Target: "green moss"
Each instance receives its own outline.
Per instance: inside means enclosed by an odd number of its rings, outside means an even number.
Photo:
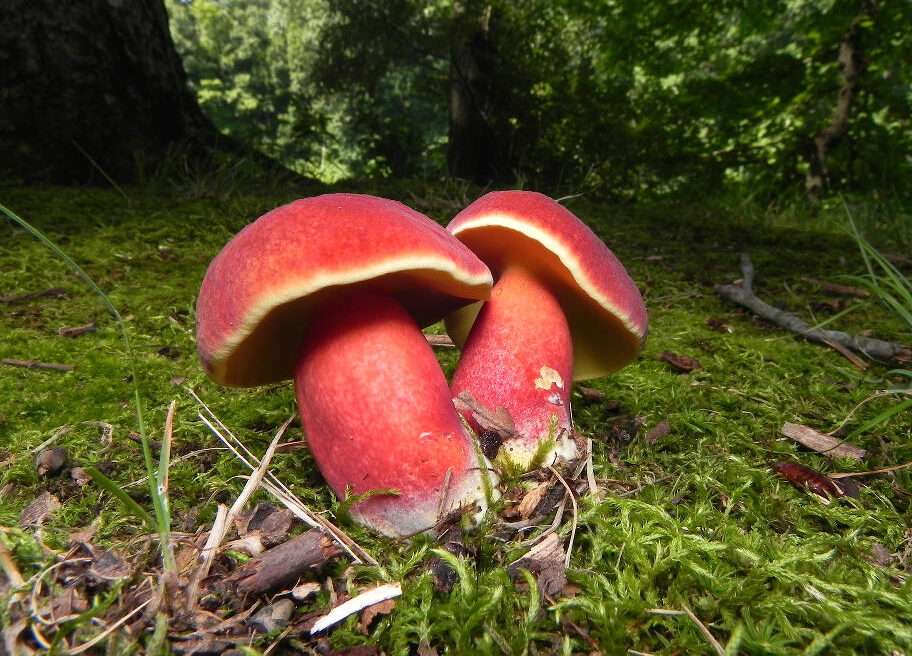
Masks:
[[[536,610],[536,590],[510,582],[503,566],[519,554],[482,535],[471,536],[480,558],[460,564],[460,583],[448,597],[435,591],[425,567],[431,554],[424,538],[402,546],[353,527],[353,536],[381,560],[381,568],[356,568],[353,581],[405,580],[404,594],[393,613],[378,620],[371,637],[362,636],[351,619],[331,635],[338,648],[375,639],[391,654],[428,642],[456,653],[543,653],[591,651],[593,639],[607,654],[632,649],[655,653],[710,653],[704,637],[688,618],[649,614],[648,608],[689,606],[724,644],[735,634],[739,653],[885,653],[912,650],[912,604],[904,559],[882,567],[867,560],[875,543],[901,556],[909,549],[911,472],[867,479],[859,497],[823,505],[774,476],[768,465],[778,459],[795,459],[823,471],[858,468],[803,451],[777,435],[783,420],[830,430],[884,381],[885,370],[876,365],[861,373],[834,352],[767,326],[716,298],[712,286],[738,277],[737,252],[750,251],[757,269],[756,290],[766,300],[809,316],[818,293],[802,276],[831,279],[863,270],[856,245],[830,222],[803,216],[768,216],[704,204],[690,207],[608,207],[578,199],[570,204],[610,245],[642,288],[650,313],[650,339],[639,361],[616,375],[591,383],[650,427],[667,418],[672,432],[657,442],[619,441],[610,428],[615,416],[602,404],[575,402],[574,417],[583,432],[594,437],[596,478],[625,481],[642,489],[625,497],[606,492],[598,503],[583,497],[569,577],[581,591]],[[236,497],[244,469],[227,451],[191,452],[220,447],[199,420],[183,385],[190,385],[253,450],[263,453],[276,428],[296,409],[290,384],[241,391],[208,382],[195,359],[193,306],[200,282],[211,257],[245,222],[295,195],[293,191],[256,195],[225,194],[215,199],[155,195],[144,189],[128,189],[129,205],[116,192],[46,188],[5,190],[0,200],[58,241],[108,292],[128,321],[153,438],[159,439],[168,401],[178,398],[170,489],[175,528],[198,509],[200,522],[212,521],[216,499]],[[99,520],[99,541],[121,544],[139,530],[138,522],[94,486],[37,476],[31,451],[65,425],[55,443],[67,447],[72,465],[98,464],[124,487],[144,475],[139,445],[127,438],[135,423],[126,361],[115,327],[94,298],[53,256],[22,232],[0,223],[0,293],[16,294],[63,286],[69,296],[0,306],[0,356],[74,364],[69,374],[0,366],[0,461],[12,459],[0,473],[0,526],[16,526],[21,509],[45,488],[64,502],[42,536],[50,546],[64,546],[68,530]],[[905,413],[857,441],[870,452],[864,468],[912,461],[912,417]],[[334,504],[306,450],[276,455],[273,470],[307,503],[319,510]],[[393,183],[388,188],[366,183],[362,190],[410,201],[413,190],[425,211],[442,220],[455,213],[454,197],[465,189]],[[833,327],[909,342],[901,323],[874,305],[839,319]],[[38,570],[44,558],[26,532],[2,533],[27,576]],[[656,357],[665,350],[697,357],[704,367],[687,376],[674,373]],[[888,406],[890,399],[877,399],[858,410],[849,427],[858,426]],[[95,321],[98,331],[75,338],[58,337],[56,329]],[[142,484],[125,488],[146,508],[151,507]],[[732,333],[716,333],[706,323],[712,317],[726,322]],[[94,421],[114,426],[110,444]],[[872,210],[871,229],[890,224]],[[456,354],[443,352],[440,358],[451,372]],[[873,240],[889,246],[890,234],[873,232]]]

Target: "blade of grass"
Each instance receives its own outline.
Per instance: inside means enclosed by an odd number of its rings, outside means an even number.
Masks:
[[[0,203],[0,211],[12,222],[25,230],[50,250],[96,294],[114,319],[119,329],[131,376],[138,429],[140,435],[144,461],[146,466],[154,512],[157,524],[164,567],[168,571],[176,572],[176,564],[170,549],[170,518],[167,505],[160,494],[150,442],[145,426],[142,400],[135,360],[124,320],[108,296],[82,268],[47,236],[8,208]]]
[[[156,530],[156,523],[152,516],[114,482],[94,467],[84,467],[85,470],[97,485],[107,492],[121,503],[124,509],[141,521],[151,530]]]
[[[890,407],[867,421],[852,432],[848,437],[848,439],[862,434],[884,423],[894,416],[912,407],[912,399],[908,399]]]

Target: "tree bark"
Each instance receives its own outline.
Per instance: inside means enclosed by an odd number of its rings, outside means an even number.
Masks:
[[[142,167],[153,168],[177,145],[191,150],[214,145],[219,133],[204,116],[188,86],[184,69],[171,39],[167,13],[162,0],[4,0],[0,18],[0,174],[28,181],[63,183],[101,182],[101,175],[120,181],[134,181]]]
[[[504,171],[498,171],[498,143],[490,115],[490,88],[492,83],[494,54],[490,31],[491,6],[487,6],[480,12],[472,11],[468,3],[456,2],[451,39],[449,87],[449,132],[447,162],[450,175],[483,184],[504,177]]]
[[[859,81],[865,66],[861,41],[862,27],[863,20],[875,12],[874,0],[863,0],[860,13],[855,17],[840,43],[838,58],[843,80],[834,111],[829,123],[814,137],[808,148],[808,161],[809,167],[805,181],[806,192],[810,200],[816,202],[830,186],[830,176],[827,164],[828,153],[843,139],[847,132],[852,105],[859,91]]]

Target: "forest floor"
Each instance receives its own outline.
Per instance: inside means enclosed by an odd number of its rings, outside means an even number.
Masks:
[[[859,250],[838,219],[772,216],[703,204],[614,207],[580,198],[566,201],[616,252],[644,293],[650,316],[650,336],[640,359],[616,375],[586,383],[603,394],[573,392],[574,416],[581,433],[592,438],[599,497],[580,495],[567,584],[547,597],[533,580],[506,571],[528,548],[493,538],[491,524],[465,539],[469,549],[455,587],[441,592],[428,568],[435,546],[427,537],[396,543],[334,518],[378,562],[351,568],[344,557],[327,565],[318,594],[296,604],[294,619],[324,614],[337,600],[379,583],[402,583],[402,597],[370,621],[352,617],[316,639],[303,630],[275,631],[249,642],[250,653],[263,653],[282,634],[272,653],[328,653],[360,645],[377,645],[386,653],[579,653],[726,654],[912,653],[912,469],[856,479],[857,495],[826,501],[778,476],[771,465],[796,461],[823,473],[876,469],[912,461],[912,412],[901,413],[877,429],[850,438],[868,453],[862,462],[828,459],[781,436],[784,421],[832,432],[863,401],[889,384],[888,367],[874,362],[863,372],[834,350],[802,341],[718,298],[713,286],[739,278],[738,253],[749,252],[756,268],[755,291],[764,299],[818,323],[851,304],[860,306],[829,326],[908,343],[902,324],[877,302],[824,295],[812,278],[836,282],[864,270]],[[72,365],[70,372],[0,365],[0,538],[33,595],[0,609],[7,640],[37,647],[42,638],[72,645],[88,640],[132,609],[128,590],[156,569],[154,545],[139,522],[77,468],[97,465],[151,512],[144,474],[140,445],[129,436],[137,427],[129,363],[116,325],[95,296],[50,251],[19,228],[0,221],[0,297],[60,290],[0,304],[0,357]],[[253,452],[262,455],[279,426],[296,411],[290,383],[247,390],[221,388],[207,379],[195,357],[194,303],[207,263],[247,221],[297,195],[286,192],[195,194],[48,188],[0,190],[0,201],[49,235],[100,284],[126,319],[150,434],[160,441],[167,407],[176,398],[169,494],[175,536],[209,530],[219,503],[232,503],[249,471],[202,424],[190,387]],[[67,581],[46,569],[73,553],[71,532],[95,524],[90,563],[104,547],[116,550],[127,569],[78,589],[81,600],[60,601]],[[477,195],[476,190],[404,183],[361,185],[356,190],[397,198],[444,222]],[[306,449],[277,453],[271,470],[316,512],[338,509]],[[36,471],[38,445],[65,448],[66,462],[58,473]],[[895,403],[889,397],[862,404],[846,424],[848,434]],[[889,224],[873,219],[862,225],[886,250],[903,248]],[[150,636],[128,636],[127,624],[107,635],[108,653],[124,653]],[[659,358],[665,352],[697,359],[701,366],[686,374]],[[246,559],[238,548],[221,557],[225,570]],[[568,512],[559,534],[565,548],[574,525]],[[57,330],[89,324],[95,329],[69,338]],[[22,512],[47,491],[51,507]],[[450,374],[457,354],[440,350],[441,363]],[[55,609],[71,619],[55,626],[48,614]],[[21,613],[30,601],[39,605],[30,619]],[[285,439],[303,439],[295,423]],[[0,573],[0,595],[12,593]]]

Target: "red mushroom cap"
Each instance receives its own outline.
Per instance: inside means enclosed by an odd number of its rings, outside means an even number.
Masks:
[[[583,380],[607,374],[620,368],[635,358],[647,334],[647,312],[640,293],[620,262],[600,238],[566,208],[545,195],[524,190],[488,193],[460,212],[446,228],[489,266],[496,276],[510,265],[519,265],[534,272],[549,284],[566,315],[572,335],[574,354],[574,379]],[[462,347],[481,305],[474,304],[447,317],[447,329],[456,344]]]
[[[473,254],[427,217],[397,202],[366,195],[330,194],[296,201],[268,212],[236,235],[211,263],[204,278],[197,305],[197,346],[208,375],[221,384],[240,386],[263,384],[291,378],[310,314],[341,287],[357,285],[359,289],[387,294],[400,303],[424,327],[455,309],[488,296],[492,282],[490,271]]]

